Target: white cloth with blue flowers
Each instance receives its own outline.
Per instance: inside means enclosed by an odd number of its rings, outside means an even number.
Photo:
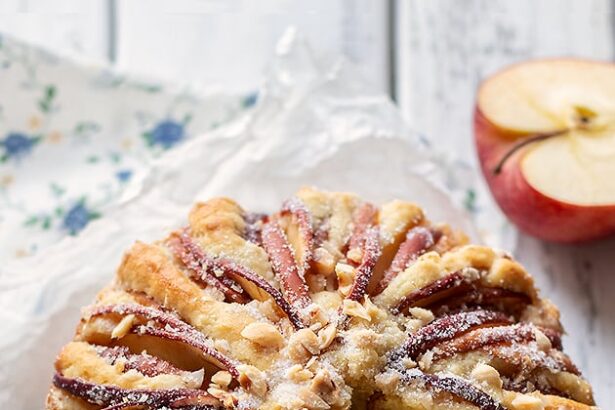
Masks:
[[[3,36],[0,40],[0,261],[29,257],[67,236],[76,235],[93,220],[101,217],[111,205],[117,203],[129,182],[144,177],[151,165],[151,161],[167,150],[228,121],[254,103],[253,94],[245,97],[213,95],[195,90],[129,78],[103,67],[88,67]]]

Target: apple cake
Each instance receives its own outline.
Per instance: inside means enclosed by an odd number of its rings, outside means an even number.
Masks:
[[[416,204],[395,200],[378,207],[352,194],[325,192],[305,187],[272,215],[247,212],[231,199],[219,198],[197,204],[190,213],[187,226],[152,244],[137,242],[124,256],[113,282],[99,293],[94,303],[84,309],[73,340],[60,351],[46,404],[46,409],[182,409],[479,409],[484,410],[595,409],[590,386],[563,350],[558,308],[538,294],[531,276],[505,252],[467,243],[467,237],[446,225],[431,223]]]

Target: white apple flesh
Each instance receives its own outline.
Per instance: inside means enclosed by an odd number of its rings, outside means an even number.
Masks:
[[[599,238],[615,233],[615,65],[583,60],[543,60],[523,63],[511,67],[486,80],[479,88],[474,122],[476,143],[482,169],[492,193],[505,214],[521,229],[541,239],[562,242],[577,242]]]

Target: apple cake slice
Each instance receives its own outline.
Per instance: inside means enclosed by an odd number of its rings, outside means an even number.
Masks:
[[[483,410],[594,409],[591,387],[562,349],[559,310],[539,295],[529,274],[506,253],[467,243],[466,237],[445,225],[431,223],[416,205],[396,200],[377,207],[351,194],[302,189],[273,215],[246,212],[232,200],[220,198],[196,205],[190,213],[188,226],[153,244],[136,243],[125,255],[113,281],[84,312],[73,339],[59,354],[46,409],[184,409],[479,409]]]

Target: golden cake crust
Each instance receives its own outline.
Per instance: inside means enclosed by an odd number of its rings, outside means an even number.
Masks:
[[[248,213],[228,197],[197,204],[189,214],[188,225],[155,244],[136,243],[125,254],[112,283],[100,292],[93,305],[85,308],[73,341],[64,346],[56,361],[56,373],[46,401],[47,409],[240,409],[468,409],[501,410],[593,409],[592,389],[560,347],[562,331],[557,308],[539,294],[529,273],[508,254],[487,247],[467,244],[466,236],[445,225],[431,223],[417,205],[396,200],[377,207],[350,193],[333,193],[304,188],[272,215]]]

